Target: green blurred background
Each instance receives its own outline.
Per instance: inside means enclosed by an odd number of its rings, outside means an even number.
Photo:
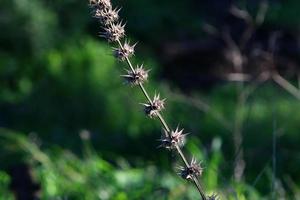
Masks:
[[[111,49],[105,41],[96,36],[101,30],[98,22],[92,18],[87,1],[65,0],[1,0],[0,5],[0,164],[0,200],[55,199],[117,200],[154,199],[199,199],[196,189],[176,175],[176,169],[180,164],[175,154],[157,148],[161,130],[159,122],[145,117],[138,103],[145,100],[137,88],[125,86],[119,75],[123,73],[126,66],[113,58]],[[138,43],[133,61],[151,68],[150,79],[146,86],[150,93],[160,92],[162,96],[167,98],[167,106],[163,114],[174,128],[178,125],[190,133],[185,152],[202,161],[205,170],[201,180],[207,194],[218,193],[221,199],[300,199],[300,134],[300,103],[297,94],[291,95],[287,90],[271,78],[259,82],[258,77],[264,72],[277,72],[297,89],[300,58],[300,35],[299,0],[248,1],[218,0],[129,0],[125,1],[117,0],[112,4],[122,8],[120,14],[126,23],[127,38]],[[263,23],[251,24],[233,9],[233,5],[248,12],[254,18],[260,14],[265,16]],[[252,77],[245,82],[233,80],[230,75],[245,73]],[[239,43],[249,29],[251,34],[238,52],[232,43]],[[242,69],[237,68],[236,53],[242,53]]]

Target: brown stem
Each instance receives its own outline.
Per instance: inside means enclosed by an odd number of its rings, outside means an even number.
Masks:
[[[198,179],[193,175],[193,182],[200,194],[202,199],[205,200],[207,199],[200,184]],[[159,112],[158,114],[158,118],[162,125],[166,130],[167,134],[166,136],[169,137],[171,136],[170,129],[168,125],[161,114]],[[184,163],[187,168],[191,167],[190,166],[187,160],[182,151],[178,145],[176,145],[176,149],[180,157]],[[140,82],[139,86],[142,92],[151,105],[152,103],[152,101],[143,85]],[[129,58],[127,56],[126,58],[126,62],[132,71],[134,74],[135,72],[135,71],[131,62]],[[117,40],[117,42],[120,48],[123,49],[125,49],[124,48],[120,40]]]

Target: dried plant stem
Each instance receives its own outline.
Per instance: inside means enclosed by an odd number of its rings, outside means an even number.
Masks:
[[[164,134],[160,140],[161,144],[160,147],[164,147],[168,150],[172,150],[178,153],[179,156],[184,164],[184,166],[180,167],[180,174],[182,178],[193,182],[199,192],[202,199],[205,200],[215,200],[217,195],[206,196],[198,179],[198,177],[202,175],[203,169],[200,164],[193,158],[189,163],[182,150],[185,142],[185,136],[188,134],[183,134],[183,129],[179,130],[178,127],[174,130],[170,128],[170,127],[160,112],[164,109],[165,99],[160,99],[160,94],[155,94],[153,99],[151,99],[143,84],[148,78],[148,74],[149,70],[145,70],[142,65],[138,65],[135,69],[129,57],[134,55],[134,48],[136,44],[132,45],[125,39],[125,43],[122,43],[125,33],[124,26],[119,20],[118,10],[112,7],[110,0],[90,0],[90,5],[93,10],[94,17],[100,20],[104,32],[102,32],[100,36],[104,37],[110,42],[116,43],[119,47],[113,48],[115,57],[122,61],[126,62],[129,68],[130,69],[126,69],[127,74],[121,76],[125,78],[126,82],[134,86],[138,86],[144,95],[147,101],[146,103],[142,103],[146,115],[151,118],[158,118],[164,130]]]
[[[150,102],[148,103],[152,103],[152,101],[144,87],[142,83],[139,83],[139,86],[142,91],[144,95],[147,99]],[[131,62],[129,58],[127,56],[125,59],[127,64],[130,68],[133,73],[135,73],[135,71]],[[124,48],[120,40],[118,38],[117,42],[120,48],[123,49],[124,49]],[[168,127],[164,121],[164,123],[162,122],[168,132],[170,131]],[[163,120],[161,116],[160,119],[162,119],[161,121]]]
[[[201,185],[197,178],[193,177],[193,181],[198,190],[200,194],[202,199],[205,200],[207,200],[206,195],[204,193]],[[211,198],[213,197],[209,197],[207,198]]]
[[[166,137],[171,137],[171,131],[168,124],[160,113],[158,113],[158,118],[165,130]],[[199,192],[203,200],[205,200],[207,199],[202,188],[198,179],[197,179],[194,175],[192,179],[194,183],[194,184]],[[176,144],[176,150],[186,167],[189,168],[190,166],[190,165],[187,160],[180,147]],[[152,102],[151,98],[150,98],[148,93],[144,87],[142,83],[139,83],[139,86],[142,92],[146,98],[149,102],[151,104]],[[135,73],[135,71],[131,62],[129,58],[127,56],[126,58],[126,62],[128,66],[129,66],[133,73]],[[118,44],[121,49],[125,49],[124,48],[120,40],[116,40]]]

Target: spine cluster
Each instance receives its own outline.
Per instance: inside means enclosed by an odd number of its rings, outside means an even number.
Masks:
[[[151,118],[158,118],[163,127],[163,134],[160,140],[161,145],[159,146],[171,151],[177,152],[184,165],[180,167],[178,173],[181,177],[194,183],[200,194],[203,200],[213,200],[217,199],[217,195],[206,196],[198,179],[203,174],[203,169],[199,162],[198,163],[194,157],[189,163],[187,160],[182,151],[187,134],[183,134],[183,129],[179,130],[178,126],[175,130],[170,129],[160,112],[165,108],[166,99],[161,99],[159,94],[154,95],[153,99],[149,96],[143,85],[148,79],[149,70],[145,69],[143,65],[138,65],[134,67],[129,58],[134,55],[135,48],[136,44],[131,45],[125,38],[125,25],[119,21],[119,14],[118,16],[119,9],[114,9],[111,4],[110,0],[90,0],[89,4],[91,8],[93,16],[101,23],[103,31],[99,34],[109,42],[117,45],[117,47],[113,47],[114,56],[119,60],[127,63],[128,67],[125,75],[121,75],[125,80],[126,83],[130,85],[139,87],[146,98],[147,102],[140,104],[144,106],[144,111],[147,116]]]

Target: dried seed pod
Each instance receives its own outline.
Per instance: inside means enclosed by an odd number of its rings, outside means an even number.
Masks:
[[[156,95],[155,95],[152,101],[152,103],[142,104],[143,106],[144,104],[144,110],[145,114],[149,116],[151,118],[156,117],[159,113],[160,111],[164,109],[165,105],[165,99],[160,99],[160,95],[158,94]]]
[[[106,26],[112,24],[118,20],[119,19],[119,15],[118,14],[119,10],[115,9],[114,10],[112,9],[96,9],[95,14],[94,12],[94,17],[100,20],[101,23]]]
[[[90,7],[93,9],[98,9],[102,10],[106,9],[110,9],[112,8],[111,1],[109,0],[90,0],[89,3]]]
[[[105,38],[106,39],[110,42],[115,42],[119,40],[123,37],[125,36],[125,32],[124,27],[126,26],[121,24],[123,23],[119,23],[117,24],[111,24],[108,26],[104,28],[104,32],[100,34],[100,36]]]
[[[130,84],[134,86],[136,85],[143,84],[148,78],[148,74],[149,70],[145,70],[143,66],[144,65],[140,65],[135,68],[134,72],[131,70],[127,70],[126,69],[127,73],[126,75],[120,75],[125,78],[126,82],[126,83]]]
[[[161,144],[160,147],[163,147],[167,149],[171,150],[176,148],[176,146],[180,147],[184,146],[186,137],[187,134],[183,134],[183,131],[184,129],[179,130],[178,128],[178,126],[174,132],[173,129],[168,137],[168,132],[164,129],[165,134],[164,134],[160,140]]]
[[[134,56],[134,49],[136,45],[136,43],[132,45],[130,45],[128,41],[125,41],[125,42],[122,48],[121,47],[119,48],[114,48],[114,56],[118,59],[122,61],[126,60],[126,58],[128,58],[132,56],[133,54]]]
[[[189,166],[190,167],[181,167],[180,169],[180,173],[181,177],[187,180],[193,180],[194,177],[201,176],[203,171],[203,169],[200,164],[199,162],[198,164],[194,157]]]

